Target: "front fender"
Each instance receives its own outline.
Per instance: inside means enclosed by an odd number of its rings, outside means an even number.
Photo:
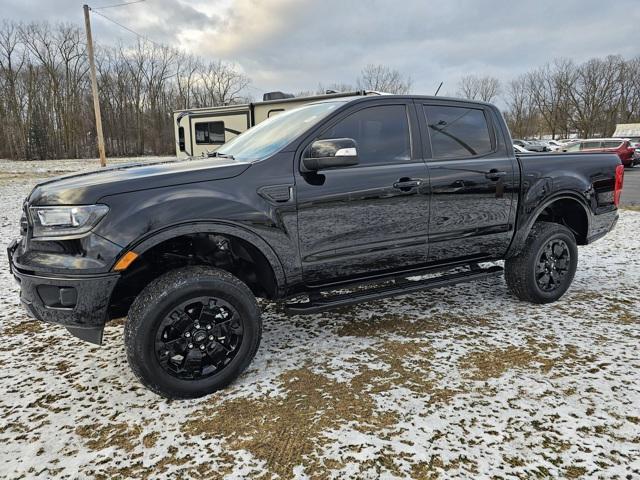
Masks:
[[[195,229],[204,227],[206,232],[234,235],[253,244],[271,263],[279,286],[294,282],[302,275],[297,246],[297,222],[295,202],[272,204],[258,194],[258,189],[270,180],[258,175],[248,176],[244,175],[235,179],[204,182],[131,192],[104,197],[99,200],[110,207],[109,213],[97,226],[95,232],[127,250],[153,243],[152,238],[167,239],[174,232],[196,233]]]
[[[286,276],[285,271],[279,258],[267,242],[258,235],[238,225],[218,221],[200,220],[172,226],[150,233],[138,239],[130,244],[123,252],[132,251],[140,255],[157,245],[167,240],[184,235],[195,233],[206,233],[233,236],[246,241],[252,245],[262,253],[268,261],[274,273],[277,284],[282,289],[286,284]]]

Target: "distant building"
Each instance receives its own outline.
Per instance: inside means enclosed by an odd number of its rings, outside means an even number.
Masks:
[[[633,123],[631,124],[617,124],[616,129],[613,135],[614,138],[627,138],[635,142],[640,142],[640,123]]]

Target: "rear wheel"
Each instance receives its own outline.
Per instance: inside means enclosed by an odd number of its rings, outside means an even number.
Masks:
[[[193,398],[211,393],[227,385],[246,369],[256,353],[260,341],[262,325],[259,310],[253,294],[245,284],[228,272],[210,267],[188,267],[169,272],[150,283],[138,296],[130,309],[125,329],[125,344],[129,363],[134,373],[146,387],[167,398]]]
[[[532,228],[521,253],[506,260],[505,265],[505,278],[509,288],[519,299],[536,303],[548,303],[556,301],[565,293],[571,284],[577,267],[578,254],[574,234],[566,227],[557,223],[537,222]]]

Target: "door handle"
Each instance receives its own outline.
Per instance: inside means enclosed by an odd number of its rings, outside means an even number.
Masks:
[[[401,179],[393,183],[393,187],[400,190],[407,191],[413,188],[419,187],[422,183],[422,181],[421,180],[413,179]]]
[[[487,179],[496,181],[503,177],[507,175],[507,171],[499,171],[496,169],[491,169],[484,174]]]

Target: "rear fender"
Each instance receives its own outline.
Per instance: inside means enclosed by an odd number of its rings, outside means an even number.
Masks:
[[[587,232],[591,230],[592,214],[585,198],[574,192],[570,191],[562,191],[555,193],[537,206],[531,212],[520,211],[517,222],[519,226],[516,230],[514,237],[505,258],[509,258],[520,253],[534,224],[542,212],[549,206],[557,201],[567,199],[575,201],[584,209],[587,220]]]

